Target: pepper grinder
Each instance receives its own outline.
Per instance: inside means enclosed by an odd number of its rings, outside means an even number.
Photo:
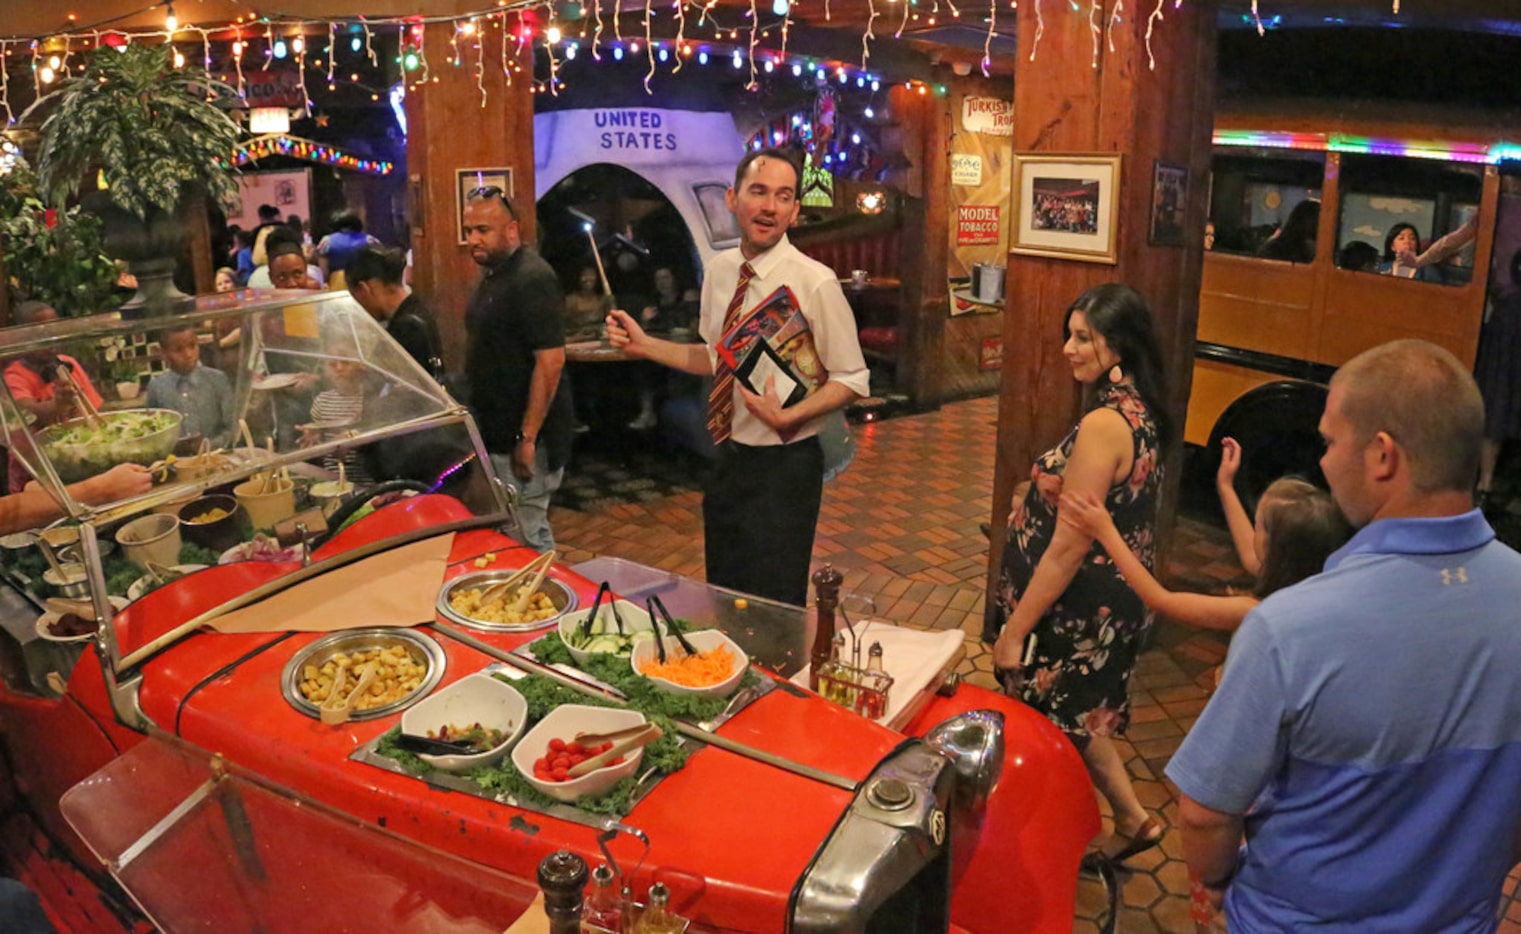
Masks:
[[[818,691],[820,670],[830,660],[835,632],[835,611],[838,603],[839,591],[844,577],[828,563],[814,573],[811,579],[816,591],[816,629],[810,653],[810,689]]]
[[[581,927],[581,914],[583,894],[588,878],[587,864],[583,858],[567,850],[561,850],[543,858],[537,870],[538,882],[544,894],[545,909],[550,925],[550,934],[579,934]]]

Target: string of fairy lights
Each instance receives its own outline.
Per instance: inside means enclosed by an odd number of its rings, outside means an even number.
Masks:
[[[249,13],[228,23],[181,24],[172,0],[165,0],[83,27],[71,13],[66,30],[40,37],[0,36],[0,62],[29,55],[34,97],[69,72],[72,57],[103,45],[121,47],[136,41],[169,42],[177,68],[198,48],[203,66],[212,71],[212,43],[227,43],[232,64],[227,80],[241,99],[246,93],[245,68],[252,62],[265,69],[286,58],[294,58],[302,106],[310,114],[313,102],[307,83],[309,67],[316,68],[330,92],[342,81],[361,85],[357,72],[340,75],[338,60],[346,40],[350,54],[377,67],[376,32],[395,31],[404,87],[413,91],[440,78],[426,56],[428,30],[448,30],[448,65],[472,70],[485,107],[488,68],[499,68],[508,85],[523,75],[522,52],[526,47],[543,56],[546,78],[532,76],[531,92],[559,92],[561,64],[586,53],[596,60],[644,55],[649,66],[643,82],[648,93],[661,64],[678,73],[687,63],[726,59],[737,69],[748,69],[750,90],[762,74],[789,67],[798,75],[817,70],[860,73],[869,80],[882,80],[870,68],[871,44],[886,36],[877,34],[877,20],[898,21],[892,37],[899,40],[912,23],[934,27],[942,16],[962,22],[963,13],[954,0],[868,0],[859,64],[789,54],[787,45],[794,18],[818,5],[826,22],[834,21],[829,0],[772,0],[767,12],[753,0],[737,11],[743,22],[724,22],[717,0],[644,0],[641,37],[625,37],[617,0],[597,0],[558,6],[549,0],[497,0],[496,6],[467,13],[435,16],[307,18],[293,15]],[[1045,31],[1046,5],[1086,17],[1093,38],[1092,67],[1099,68],[1104,47],[1115,50],[1115,30],[1131,14],[1121,0],[1023,0],[1033,6],[1035,26],[1029,57],[1034,61]],[[1143,37],[1150,69],[1156,69],[1151,40],[1168,7],[1179,10],[1185,0],[1133,0],[1147,20]],[[978,11],[986,30],[981,69],[988,75],[1001,5],[1017,11],[1021,0],[989,0],[985,12]],[[0,64],[0,111],[6,128],[16,122],[9,68]],[[114,28],[114,23],[163,9],[164,27],[147,29]],[[483,37],[489,30],[501,33],[499,62],[488,63]],[[1250,18],[1260,34],[1277,18],[1262,19],[1258,0],[1252,0]],[[931,87],[912,79],[905,84],[927,94]],[[1400,13],[1400,0],[1391,0],[1393,15]],[[314,51],[311,42],[324,40],[324,48]],[[367,87],[376,101],[384,91]]]

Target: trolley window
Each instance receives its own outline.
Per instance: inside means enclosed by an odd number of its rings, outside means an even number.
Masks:
[[[1305,262],[1313,260],[1315,223],[1324,175],[1324,152],[1233,148],[1215,153],[1212,168],[1210,218],[1215,234],[1213,249],[1218,252],[1269,257]],[[1308,235],[1297,240],[1291,247],[1282,237],[1272,245],[1273,236],[1291,225]]]
[[[1393,275],[1452,286],[1467,284],[1472,279],[1474,248],[1471,237],[1445,261],[1421,268],[1396,261],[1399,249],[1408,248],[1417,255],[1442,236],[1458,230],[1477,215],[1482,186],[1482,170],[1478,166],[1399,157],[1348,154],[1342,157],[1336,263],[1343,268],[1375,274]]]

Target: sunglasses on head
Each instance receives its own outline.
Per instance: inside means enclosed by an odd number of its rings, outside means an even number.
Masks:
[[[467,197],[471,199],[478,199],[498,197],[503,197],[505,193],[502,187],[495,185],[485,185],[470,189],[467,193]]]

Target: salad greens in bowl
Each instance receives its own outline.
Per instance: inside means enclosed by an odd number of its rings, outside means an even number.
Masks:
[[[76,418],[50,426],[41,432],[41,448],[64,483],[73,483],[102,473],[119,464],[129,462],[149,466],[169,455],[178,439],[182,414],[166,409],[138,409],[99,415],[99,419]]]

